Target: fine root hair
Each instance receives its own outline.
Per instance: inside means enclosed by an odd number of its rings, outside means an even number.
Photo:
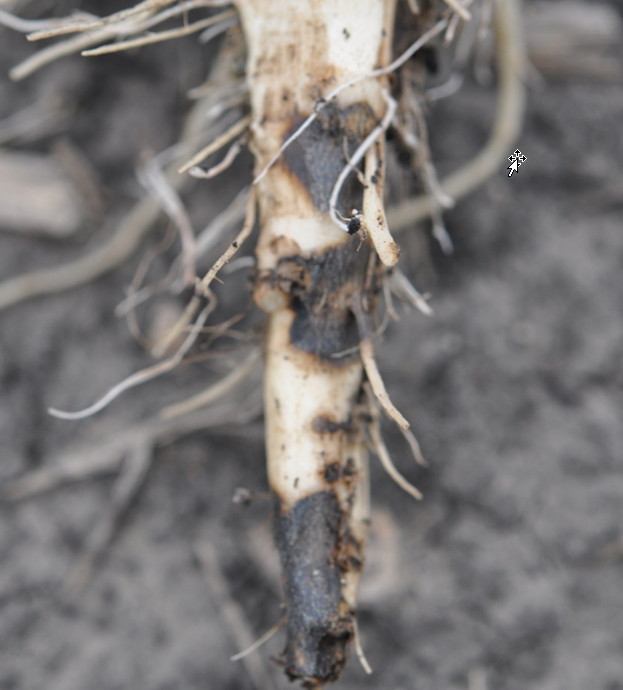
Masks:
[[[396,468],[386,447],[381,434],[379,408],[377,402],[379,399],[377,394],[372,389],[370,385],[364,384],[364,388],[366,392],[371,419],[368,429],[370,435],[372,451],[376,454],[384,468],[388,474],[400,488],[417,500],[421,500],[423,497],[422,493],[405,478]]]
[[[513,144],[521,131],[526,99],[523,77],[526,62],[523,38],[521,34],[521,19],[518,0],[500,0],[494,4],[493,21],[496,40],[496,60],[498,76],[498,95],[493,127],[486,145],[473,159],[440,182],[441,191],[456,201],[465,197],[494,174],[505,160],[509,149]],[[431,216],[435,204],[429,195],[425,195],[406,201],[388,210],[388,221],[392,229],[397,232],[411,227],[418,222]]]

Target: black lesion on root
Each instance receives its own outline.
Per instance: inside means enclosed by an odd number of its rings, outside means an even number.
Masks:
[[[283,654],[286,673],[291,680],[302,680],[307,687],[315,687],[338,679],[345,664],[348,645],[353,636],[353,616],[340,616],[342,568],[337,557],[342,539],[343,517],[338,500],[332,491],[322,491],[310,495],[297,502],[287,513],[283,514],[278,499],[275,508],[275,541],[280,553],[284,580],[284,590],[287,609],[287,643]]]
[[[318,415],[312,420],[312,429],[315,433],[322,434],[333,434],[340,432],[351,433],[353,429],[352,417],[349,417],[345,422],[337,422],[326,416]]]
[[[256,288],[279,291],[288,298],[285,305],[295,314],[290,329],[290,343],[293,347],[316,356],[323,364],[338,368],[349,365],[352,361],[359,358],[358,346],[361,339],[370,335],[371,322],[361,333],[363,322],[360,314],[356,317],[355,303],[360,302],[365,305],[362,313],[366,324],[376,312],[376,299],[381,290],[386,270],[376,261],[371,244],[354,237],[340,245],[329,249],[322,253],[305,257],[298,255],[287,256],[280,259],[275,269],[256,272],[253,278]]]
[[[346,364],[350,358],[333,358],[333,356],[358,346],[359,336],[356,320],[349,306],[351,295],[364,286],[370,248],[364,244],[358,252],[359,243],[354,239],[341,246],[327,251],[321,255],[313,255],[308,259],[298,256],[285,258],[279,262],[276,275],[289,275],[287,286],[282,285],[291,296],[290,306],[296,315],[290,330],[290,340],[292,345],[336,366]],[[351,357],[357,357],[356,351]]]
[[[328,464],[324,469],[323,474],[325,481],[330,484],[336,483],[341,477],[342,473],[342,469],[340,463],[336,461]]]
[[[283,153],[283,160],[288,169],[297,176],[309,193],[312,201],[318,210],[324,213],[329,213],[329,201],[335,182],[347,162],[344,150],[345,144],[351,155],[377,123],[370,106],[366,104],[354,104],[342,111],[337,104],[331,103],[320,112],[317,118]],[[346,214],[350,214],[352,207],[360,207],[361,195],[361,186],[354,175],[343,186],[340,196],[340,205]],[[285,134],[286,139],[301,125],[302,119],[294,123],[290,131]]]

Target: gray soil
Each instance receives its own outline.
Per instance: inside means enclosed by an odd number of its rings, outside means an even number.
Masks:
[[[571,80],[533,88],[519,147],[528,159],[510,180],[504,170],[445,217],[457,251],[447,258],[428,239],[428,226],[401,235],[402,265],[420,290],[433,292],[434,319],[409,312],[388,329],[379,356],[388,391],[411,422],[431,467],[416,468],[401,436],[389,422],[383,430],[397,467],[425,493],[417,505],[372,461],[373,528],[359,614],[362,645],[375,674],[366,676],[354,655],[338,687],[395,690],[623,690],[623,448],[621,359],[623,355],[622,84]],[[269,534],[270,502],[231,503],[235,487],[266,492],[261,418],[241,429],[231,425],[194,433],[158,449],[150,473],[87,589],[69,595],[62,586],[88,535],[109,506],[114,475],[74,483],[19,503],[0,504],[0,690],[251,690],[254,686],[243,664],[228,661],[241,644],[232,635],[224,604],[231,600],[244,612],[250,636],[258,637],[280,619],[280,582]],[[113,313],[145,249],[163,235],[163,220],[136,256],[112,273],[80,289],[18,305],[0,316],[0,478],[2,482],[61,461],[70,448],[94,449],[165,405],[202,389],[227,369],[219,360],[193,364],[124,395],[100,415],[83,422],[65,422],[48,417],[46,408],[77,409],[89,404],[114,383],[152,361]],[[3,278],[77,257],[102,242],[141,191],[133,172],[143,150],[160,150],[175,142],[188,102],[183,93],[202,81],[210,57],[191,39],[106,58],[69,58],[16,85],[5,76],[9,68],[33,49],[22,37],[3,29],[0,40],[0,117],[5,117],[56,88],[75,110],[65,131],[11,149],[49,152],[60,137],[69,138],[92,163],[106,192],[108,223],[95,223],[65,242],[0,233],[0,270]],[[442,175],[473,155],[488,136],[495,91],[469,83],[458,95],[438,103],[429,116],[435,157]],[[201,227],[228,202],[251,173],[248,156],[220,178],[199,184],[186,196],[195,227]],[[274,688],[290,687],[274,662],[284,644],[279,634],[260,651]],[[228,589],[219,593],[195,548],[208,540]],[[228,294],[246,290],[243,271],[218,288],[222,306],[214,322],[233,313]],[[155,267],[154,280],[166,269],[167,256]],[[145,324],[159,316],[149,311],[140,315]]]

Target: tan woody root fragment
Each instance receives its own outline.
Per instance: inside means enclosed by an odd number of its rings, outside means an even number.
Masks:
[[[391,268],[397,264],[400,253],[400,248],[394,241],[389,231],[385,214],[383,200],[384,176],[384,163],[383,159],[384,139],[376,141],[368,150],[365,157],[365,188],[363,194],[363,218],[362,223],[364,230],[368,233],[383,264]]]
[[[364,387],[372,420],[368,428],[373,446],[374,451],[377,455],[387,473],[395,482],[401,488],[417,500],[421,500],[423,496],[419,490],[404,478],[396,468],[386,447],[381,434],[380,427],[380,414],[378,408],[378,403],[370,388],[369,384],[364,384]],[[417,449],[416,459],[420,454],[416,440],[411,433],[411,438],[407,437],[410,444],[415,443],[414,451]]]
[[[409,423],[392,403],[386,390],[375,361],[373,343],[371,338],[366,338],[360,342],[360,349],[362,358],[368,379],[379,402],[387,414],[403,429],[408,429]]]

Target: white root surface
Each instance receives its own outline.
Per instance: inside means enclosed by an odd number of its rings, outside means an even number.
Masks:
[[[319,434],[312,431],[314,419],[322,414],[341,423],[348,419],[361,384],[362,372],[361,362],[355,361],[342,368],[317,363],[314,356],[296,349],[290,343],[289,333],[293,315],[289,310],[279,310],[271,316],[267,344],[265,378],[266,443],[270,486],[281,499],[286,507],[291,507],[304,496],[327,489],[322,470],[328,458],[342,458],[352,448],[343,448],[337,434]]]

